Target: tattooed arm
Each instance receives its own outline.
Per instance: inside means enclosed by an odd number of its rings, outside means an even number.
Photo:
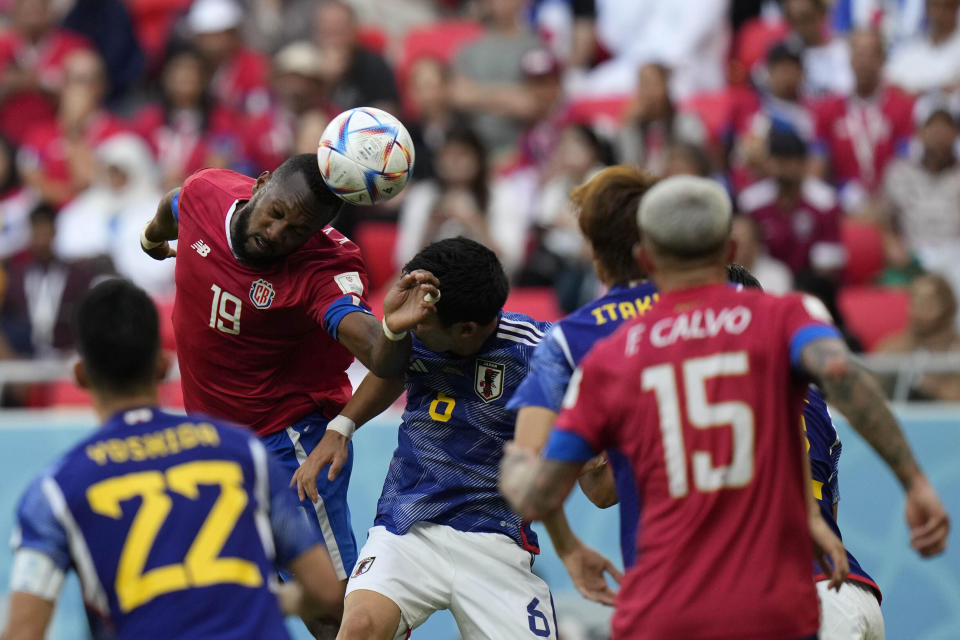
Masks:
[[[944,551],[949,530],[949,519],[937,494],[921,470],[896,419],[890,410],[879,386],[869,373],[857,362],[841,340],[834,338],[814,340],[802,349],[801,364],[805,371],[818,380],[826,398],[847,418],[851,425],[883,459],[905,490],[907,496],[906,519],[911,531],[911,544],[923,556],[933,556]]]
[[[540,520],[562,506],[563,502],[570,492],[582,468],[582,463],[572,462],[563,462],[539,458],[532,449],[522,448],[508,442],[500,468],[500,490],[512,508],[526,520]]]

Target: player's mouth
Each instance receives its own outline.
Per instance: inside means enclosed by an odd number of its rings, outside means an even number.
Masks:
[[[268,254],[272,252],[272,245],[268,242],[258,235],[251,236],[251,238],[259,253],[264,254]]]

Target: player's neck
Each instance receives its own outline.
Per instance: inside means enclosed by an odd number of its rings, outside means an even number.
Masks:
[[[479,352],[482,348],[484,344],[495,331],[499,323],[499,315],[486,325],[478,326],[476,333],[460,342],[452,351],[456,355],[463,357],[471,356]]]
[[[705,265],[688,269],[657,273],[652,278],[660,293],[663,294],[717,284],[726,283],[726,268],[722,265]]]
[[[111,417],[123,411],[136,408],[157,406],[159,401],[156,387],[150,389],[121,396],[92,392],[96,412],[102,424],[106,423]]]

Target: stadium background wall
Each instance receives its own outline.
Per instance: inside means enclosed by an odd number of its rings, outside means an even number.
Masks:
[[[908,536],[903,520],[903,498],[891,475],[845,423],[839,425],[844,445],[841,467],[839,522],[846,538],[860,561],[882,586],[888,639],[895,640],[955,640],[960,637],[960,553],[956,522],[945,554],[932,561],[921,561],[908,547]],[[0,540],[9,540],[16,501],[30,479],[95,425],[93,415],[86,412],[32,412],[0,413]],[[954,518],[960,514],[960,431],[955,423],[960,407],[944,405],[928,408],[913,405],[898,408],[905,429],[925,468]],[[390,413],[358,432],[356,439],[356,461],[349,495],[357,537],[362,541],[375,513],[376,502],[396,439],[398,415]],[[534,567],[554,589],[561,629],[569,640],[600,638],[610,611],[585,601],[574,591],[545,534],[541,535],[543,554]],[[566,503],[569,518],[584,541],[619,561],[616,510],[599,512],[578,492]],[[85,630],[85,618],[75,577],[67,585],[48,638],[52,640],[77,640]],[[452,640],[458,637],[451,615],[438,614],[413,635],[413,639]],[[9,581],[10,553],[0,550],[0,590],[3,594],[0,624],[6,616],[6,586]],[[288,622],[298,640],[310,638],[297,620]],[[744,567],[753,572],[764,568]]]

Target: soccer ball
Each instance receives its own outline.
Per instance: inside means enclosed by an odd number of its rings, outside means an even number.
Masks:
[[[414,150],[410,135],[398,119],[385,111],[369,107],[358,107],[339,114],[328,125],[320,138],[317,155],[320,172],[331,191],[346,202],[361,205],[370,205],[387,201],[401,192],[410,178],[414,164]]]

